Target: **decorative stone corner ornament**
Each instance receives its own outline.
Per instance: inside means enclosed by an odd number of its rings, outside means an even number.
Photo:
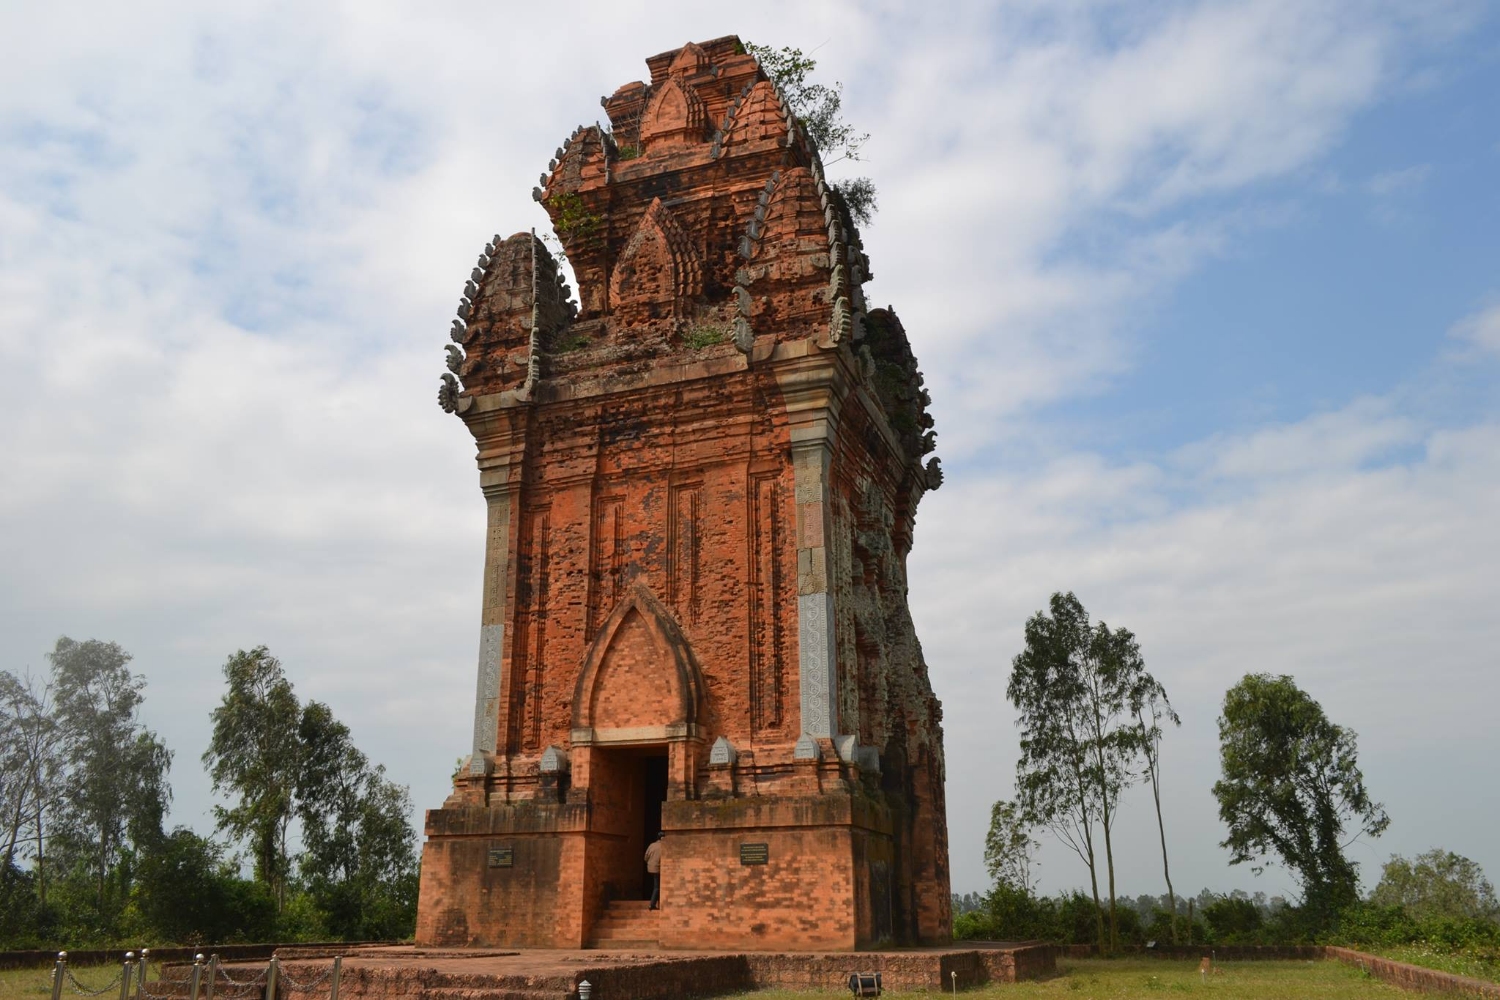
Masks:
[[[570,768],[569,759],[567,753],[555,746],[548,746],[541,755],[539,770],[543,773],[552,773],[567,772]]]
[[[715,741],[710,749],[709,766],[724,766],[733,765],[737,759],[737,751],[727,737],[721,735]]]

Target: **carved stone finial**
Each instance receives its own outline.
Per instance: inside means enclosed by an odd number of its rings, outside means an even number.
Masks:
[[[754,331],[745,316],[737,316],[733,323],[733,339],[736,346],[742,353],[749,354],[754,347]]]
[[[938,457],[934,456],[928,460],[925,470],[925,475],[928,490],[936,490],[940,488],[945,480]]]
[[[445,345],[446,355],[446,365],[451,373],[458,375],[465,357],[461,349],[456,344],[449,344]]]
[[[460,390],[455,375],[451,373],[444,373],[441,377],[441,382],[438,392],[438,404],[445,412],[452,413],[457,411]]]

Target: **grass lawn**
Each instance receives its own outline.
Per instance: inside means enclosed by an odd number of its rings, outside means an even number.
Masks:
[[[1379,949],[1372,953],[1398,961],[1468,977],[1500,982],[1500,955],[1494,954],[1483,955],[1475,952],[1452,953],[1436,951],[1420,945]]]
[[[1201,979],[1197,963],[1156,959],[1084,960],[1059,960],[1059,975],[1053,979],[1012,984],[993,984],[980,989],[962,991],[960,996],[969,998],[992,997],[1008,1000],[1090,1000],[1094,998],[1166,998],[1189,995],[1222,1000],[1342,1000],[1350,998],[1386,998],[1414,996],[1366,975],[1358,969],[1333,961],[1299,962],[1223,962],[1220,973]],[[764,991],[748,995],[755,1000],[825,1000],[835,994]]]
[[[0,1000],[49,1000],[51,992],[52,966],[43,968],[0,970]],[[114,987],[99,996],[96,1000],[119,1000],[118,979],[121,969],[120,962],[106,966],[72,967],[73,976],[89,990],[97,990],[113,982]],[[63,989],[63,1000],[82,1000],[71,984],[65,981]],[[154,962],[149,965],[148,983],[160,978],[160,966]]]

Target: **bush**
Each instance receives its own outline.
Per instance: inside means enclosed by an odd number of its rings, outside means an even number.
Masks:
[[[1216,899],[1200,911],[1214,943],[1231,944],[1261,944],[1263,921],[1261,911],[1250,899],[1225,896]]]

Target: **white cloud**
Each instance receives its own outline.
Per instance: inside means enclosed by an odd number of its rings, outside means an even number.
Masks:
[[[1480,350],[1500,354],[1500,305],[1493,305],[1467,316],[1453,327],[1450,331],[1451,336],[1471,344]]]

